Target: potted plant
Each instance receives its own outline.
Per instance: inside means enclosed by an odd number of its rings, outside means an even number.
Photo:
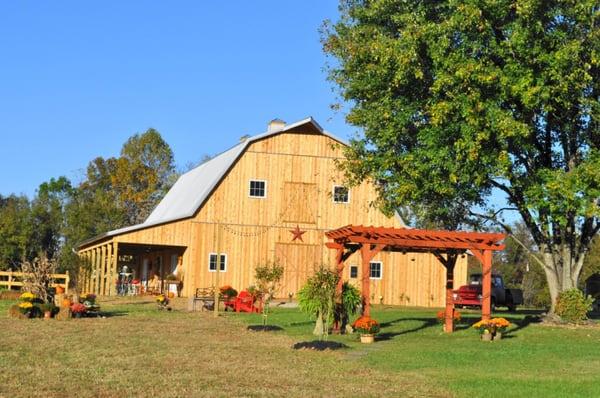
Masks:
[[[37,308],[34,304],[38,296],[30,292],[25,292],[20,295],[19,299],[20,303],[18,305],[18,309],[20,314],[27,318],[31,318],[34,317]]]
[[[238,294],[237,290],[233,288],[229,285],[225,285],[220,288],[220,293],[226,301],[236,297]]]
[[[494,340],[498,340],[502,339],[502,335],[506,328],[510,326],[511,324],[504,318],[494,318],[489,321],[493,324],[493,338]]]
[[[169,298],[166,295],[162,294],[158,296],[157,295],[156,300],[157,304],[159,309],[165,309],[170,310],[170,307],[168,307],[169,302]]]
[[[354,330],[361,334],[360,338],[362,343],[373,343],[375,334],[377,334],[380,330],[380,326],[378,322],[371,318],[366,316],[362,316],[355,321],[352,326],[353,326]]]
[[[476,329],[477,329],[480,334],[481,338],[481,340],[486,341],[492,341],[494,329],[494,324],[489,320],[481,320],[471,326]]]
[[[74,318],[82,318],[87,311],[87,307],[84,304],[80,303],[73,303],[70,308]]]
[[[52,317],[52,313],[55,309],[55,306],[51,303],[44,303],[40,305],[40,309],[43,313],[44,315],[44,319],[49,319]]]
[[[24,301],[18,304],[19,310],[21,314],[28,318],[32,317],[34,308],[33,303],[29,301]]]

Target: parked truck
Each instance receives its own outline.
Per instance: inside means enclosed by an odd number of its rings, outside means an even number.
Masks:
[[[491,289],[491,309],[493,310],[498,306],[503,306],[507,307],[509,311],[515,311],[517,306],[523,304],[523,292],[519,289],[509,289],[505,287],[502,277],[496,274],[492,274]],[[453,290],[453,298],[455,306],[460,308],[467,307],[481,307],[482,293],[482,274],[471,274],[468,285],[461,286],[458,290]]]

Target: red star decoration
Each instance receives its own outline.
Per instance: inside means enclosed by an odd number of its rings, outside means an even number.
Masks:
[[[293,234],[293,238],[292,241],[294,241],[297,239],[298,239],[302,242],[303,242],[302,235],[307,232],[305,231],[301,231],[298,224],[294,230],[288,230]]]

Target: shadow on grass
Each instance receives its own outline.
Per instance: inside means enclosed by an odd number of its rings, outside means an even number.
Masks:
[[[380,326],[383,328],[405,321],[419,321],[423,323],[420,326],[396,332],[388,332],[380,333],[376,336],[376,340],[388,340],[392,339],[397,336],[416,332],[439,324],[437,319],[427,318],[401,318],[383,323],[382,322]]]
[[[126,311],[111,311],[103,312],[105,311],[101,312],[100,311],[100,316],[108,318],[113,317],[128,316],[130,312]]]
[[[408,329],[395,332],[384,332],[377,335],[376,339],[381,341],[393,339],[394,337],[417,332],[430,327],[439,327],[440,325],[437,319],[433,318],[416,318],[400,318],[386,322],[381,323],[381,327],[383,328],[398,324],[402,322],[411,321],[416,321],[421,322],[421,325]],[[505,317],[509,322],[515,326],[503,334],[503,338],[516,338],[515,333],[527,327],[532,324],[542,322],[541,315],[542,311],[537,310],[533,311],[520,312],[520,314],[529,313],[532,315],[527,315],[523,318],[510,317],[510,316]],[[471,327],[478,319],[473,319],[473,322],[469,322],[465,319],[464,321],[455,325],[455,331],[458,331],[470,329]]]
[[[249,325],[246,330],[255,331],[260,331],[264,332],[271,331],[280,331],[285,330],[279,326],[275,325]]]
[[[327,341],[313,340],[314,341],[300,342],[295,344],[291,347],[296,350],[305,349],[318,351],[335,350],[348,348],[349,347],[345,344],[338,342],[331,341]]]

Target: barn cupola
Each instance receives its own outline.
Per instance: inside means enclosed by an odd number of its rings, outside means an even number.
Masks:
[[[276,119],[271,120],[268,125],[268,132],[271,132],[281,130],[286,126],[286,122],[280,119],[276,118]]]

